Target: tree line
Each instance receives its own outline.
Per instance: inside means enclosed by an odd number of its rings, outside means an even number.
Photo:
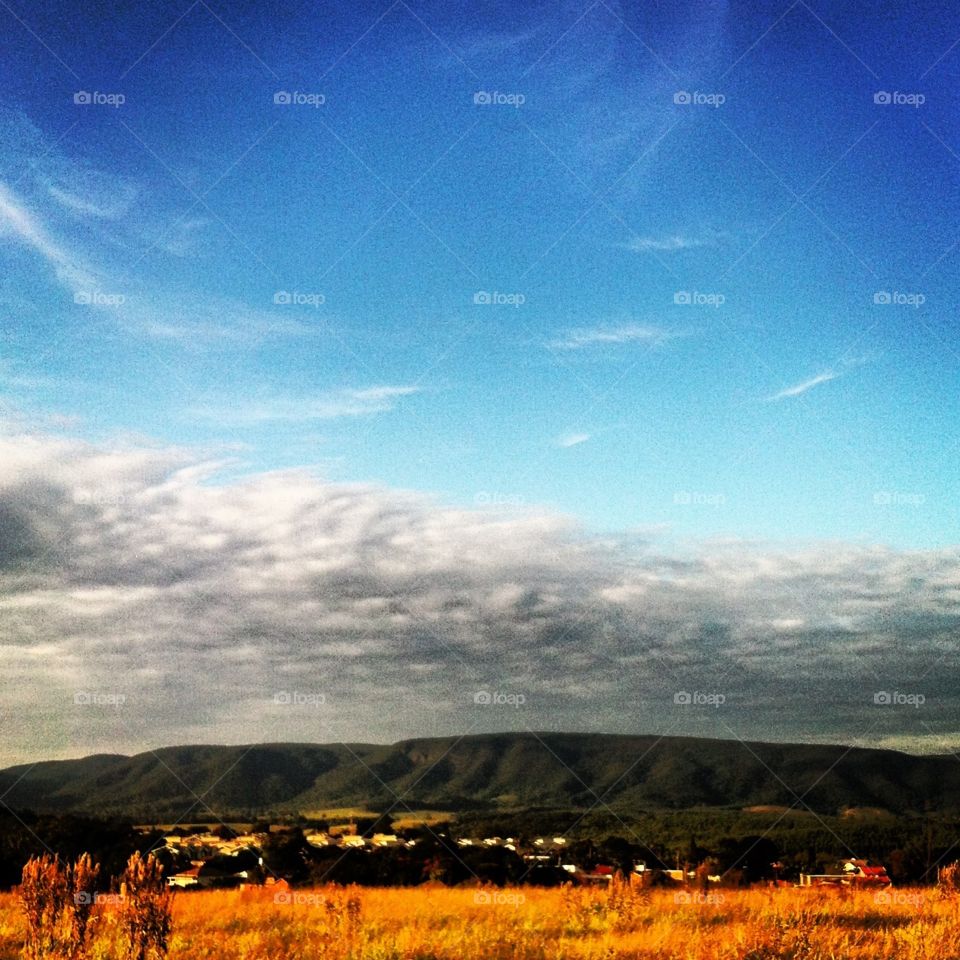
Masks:
[[[438,827],[395,831],[386,816],[357,824],[358,833],[394,832],[417,843],[373,850],[314,847],[306,842],[303,826],[326,827],[320,822],[293,824],[269,836],[263,848],[264,876],[272,875],[300,883],[325,881],[374,885],[410,885],[432,880],[453,884],[476,879],[499,884],[526,882],[549,884],[570,879],[558,866],[561,859],[588,871],[605,864],[627,873],[640,861],[651,870],[708,868],[731,882],[751,883],[771,879],[776,871],[781,878],[794,879],[801,873],[830,872],[837,860],[854,855],[885,865],[895,884],[935,883],[939,868],[960,858],[960,822],[934,817],[881,817],[852,822],[841,818],[788,817],[745,815],[736,811],[689,811],[626,817],[604,814],[583,818],[572,831],[570,815],[537,811],[498,817],[468,818]],[[9,889],[20,882],[22,869],[30,858],[52,853],[65,862],[74,862],[86,852],[101,866],[100,886],[121,875],[132,853],[153,851],[166,875],[183,866],[164,845],[162,832],[136,830],[130,822],[71,815],[39,815],[21,811],[0,814],[0,888]],[[511,836],[520,851],[533,849],[532,838],[566,833],[569,842],[552,862],[532,863],[504,846],[458,846],[455,837]],[[266,832],[269,823],[254,825]]]

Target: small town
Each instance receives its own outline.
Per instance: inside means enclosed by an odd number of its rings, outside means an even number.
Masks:
[[[200,889],[265,884],[287,883],[287,878],[272,873],[263,856],[263,851],[270,841],[271,832],[235,834],[221,827],[215,831],[185,834],[171,833],[164,837],[164,851],[179,868],[167,877],[169,886],[176,889]],[[596,864],[589,871],[569,857],[566,837],[537,837],[527,845],[512,837],[456,838],[452,843],[462,851],[498,849],[522,862],[533,877],[547,869],[564,871],[570,881],[588,883],[608,883],[618,870],[613,864]],[[415,850],[421,840],[400,836],[395,833],[374,833],[367,837],[351,830],[332,828],[328,831],[310,829],[302,832],[303,839],[310,848],[326,851],[362,851],[371,856],[386,850]],[[641,875],[647,868],[646,862],[636,862],[632,868]],[[669,870],[665,874],[682,878],[682,871]],[[448,840],[441,833],[437,839]]]
[[[774,886],[853,886],[879,889],[892,883],[884,867],[852,856],[838,862],[835,873],[802,873],[788,879],[784,865],[775,860],[757,876],[744,876],[743,869],[721,873],[715,861],[672,867],[645,859],[604,856],[592,844],[572,843],[564,836],[547,836],[524,840],[514,837],[451,837],[443,832],[414,838],[408,832],[359,834],[353,824],[326,829],[274,828],[263,831],[238,833],[224,826],[192,832],[182,827],[167,833],[155,853],[167,867],[166,880],[170,889],[185,890],[271,886],[289,887],[294,880],[308,878],[312,882],[328,879],[333,869],[351,856],[386,860],[389,854],[423,864],[422,880],[443,879],[437,868],[437,850],[445,850],[449,860],[460,860],[476,882],[505,879],[541,886],[574,885],[608,885],[617,877],[644,885],[685,886],[745,885],[762,882]],[[362,870],[350,878],[363,881],[370,873]],[[306,874],[297,860],[314,867]],[[507,863],[514,865],[514,871],[502,869]],[[383,879],[382,870],[375,877]]]

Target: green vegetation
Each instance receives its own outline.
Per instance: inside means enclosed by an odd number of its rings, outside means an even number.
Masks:
[[[841,746],[765,744],[703,739],[553,733],[549,734],[503,734],[412,740],[390,745],[348,745],[271,744],[251,747],[215,746],[176,747],[131,757],[101,756],[0,770],[0,792],[12,808],[124,815],[152,822],[174,820],[187,808],[202,818],[209,812],[226,820],[291,819],[309,812],[346,811],[367,814],[396,805],[396,817],[417,809],[451,813],[559,808],[569,810],[610,809],[619,814],[696,808],[792,808],[833,816],[851,808],[860,808],[851,820],[877,821],[885,810],[898,815],[920,812],[960,813],[960,764],[949,756],[917,756],[882,750],[849,749]],[[196,796],[203,796],[207,809],[196,808]]]

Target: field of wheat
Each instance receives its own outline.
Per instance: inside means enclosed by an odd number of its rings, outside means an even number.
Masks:
[[[174,898],[170,960],[502,960],[660,958],[667,960],[858,960],[960,959],[960,898],[931,889],[897,889],[884,892],[777,889],[694,891],[644,890],[622,885],[612,888],[518,889],[425,887],[398,889],[323,887],[276,894],[267,889],[181,893]],[[25,929],[14,893],[0,895],[0,960],[19,958]],[[121,956],[105,935],[92,955],[98,960]],[[99,922],[107,934],[111,923],[109,902]]]

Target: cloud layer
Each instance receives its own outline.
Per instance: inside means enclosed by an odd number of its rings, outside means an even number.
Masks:
[[[554,513],[457,509],[405,491],[326,482],[304,471],[267,473],[217,483],[218,466],[183,450],[126,445],[98,446],[63,437],[8,432],[0,437],[0,646],[4,681],[3,761],[108,750],[137,750],[184,741],[395,739],[405,736],[502,729],[600,729],[764,738],[887,741],[936,750],[948,744],[960,705],[956,640],[960,617],[960,551],[898,553],[881,547],[829,544],[786,550],[739,542],[707,544],[670,554],[645,539],[596,537]],[[476,706],[472,695],[481,689],[524,694],[522,707]],[[681,692],[723,693],[722,708],[674,703]],[[874,702],[883,691],[924,695],[922,707]],[[324,696],[287,703],[279,693]]]

